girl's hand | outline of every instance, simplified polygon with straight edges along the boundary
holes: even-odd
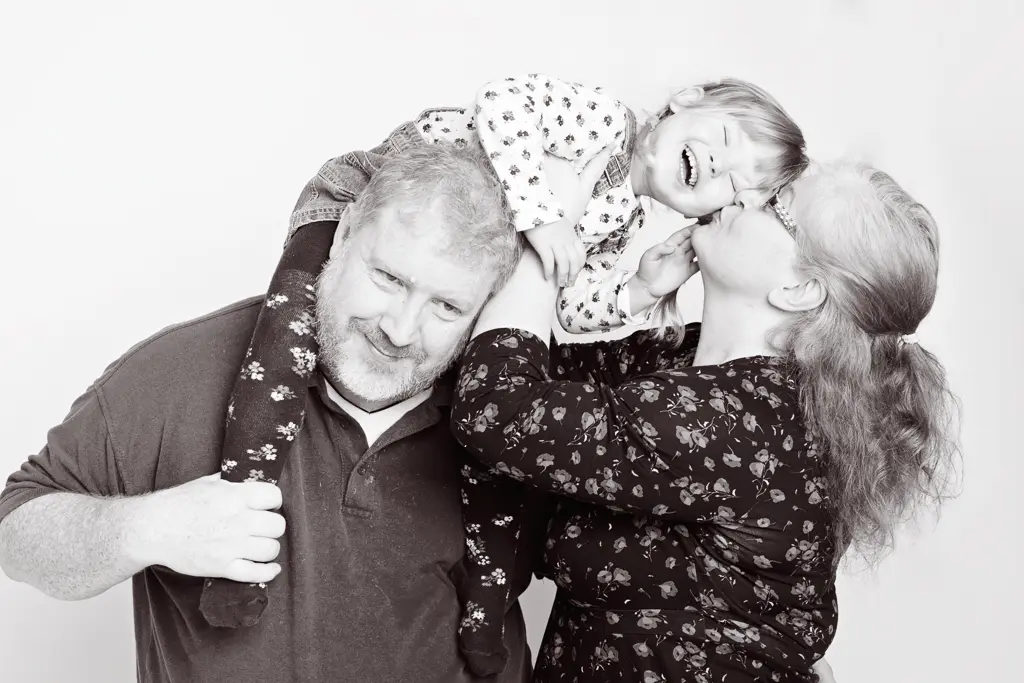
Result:
[[[553,275],[557,275],[558,286],[563,287],[574,282],[585,261],[585,248],[573,225],[563,219],[556,222],[536,227],[525,232],[527,240],[541,260],[546,278],[551,279]]]
[[[564,208],[565,215],[559,221],[526,231],[526,237],[541,259],[546,277],[550,278],[557,273],[559,286],[571,285],[575,280],[585,261],[586,255],[584,246],[575,227],[583,216],[592,197],[594,188],[605,170],[612,153],[612,146],[608,146],[588,163],[578,175],[569,161],[545,153],[542,163],[542,168],[556,197]]]
[[[638,269],[634,277],[652,298],[657,299],[674,292],[700,270],[690,239],[693,228],[689,226],[676,232],[664,241],[649,248],[641,257]]]

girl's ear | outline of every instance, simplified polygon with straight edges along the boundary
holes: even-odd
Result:
[[[669,100],[669,108],[673,113],[677,113],[681,110],[693,105],[704,97],[704,92],[702,88],[694,86],[678,92]]]

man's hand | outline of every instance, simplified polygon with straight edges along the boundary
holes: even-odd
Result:
[[[278,575],[281,566],[273,562],[280,550],[279,538],[285,531],[285,517],[274,511],[282,505],[282,494],[277,486],[264,482],[235,483],[222,480],[218,473],[146,496],[130,532],[130,544],[132,551],[144,565],[164,565],[179,573],[197,577],[224,578],[245,583],[266,583]]]
[[[692,227],[688,226],[672,234],[668,239],[649,248],[641,257],[637,271],[634,277],[638,282],[653,298],[658,299],[675,291],[699,271],[699,264],[695,261],[696,255],[691,244]]]

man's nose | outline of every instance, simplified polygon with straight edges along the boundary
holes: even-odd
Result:
[[[381,318],[379,326],[394,346],[399,347],[408,346],[414,342],[418,333],[419,318],[422,307],[409,296],[404,296],[394,302],[389,311]]]

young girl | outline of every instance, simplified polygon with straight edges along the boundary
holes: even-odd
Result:
[[[648,287],[653,273],[642,267],[637,274],[618,266],[619,259],[645,218],[638,198],[645,195],[689,218],[703,217],[733,203],[740,193],[761,204],[802,173],[808,164],[802,132],[770,94],[745,81],[729,79],[681,90],[642,127],[631,110],[602,91],[538,74],[530,74],[489,83],[480,89],[472,109],[437,109],[424,112],[414,124],[427,141],[483,145],[503,186],[516,226],[540,256],[549,277],[556,272],[563,288],[556,307],[562,328],[571,333],[593,333],[646,322],[658,299]],[[577,172],[607,149],[614,153],[579,222],[571,221],[551,191],[541,164],[545,153],[574,162]]]

